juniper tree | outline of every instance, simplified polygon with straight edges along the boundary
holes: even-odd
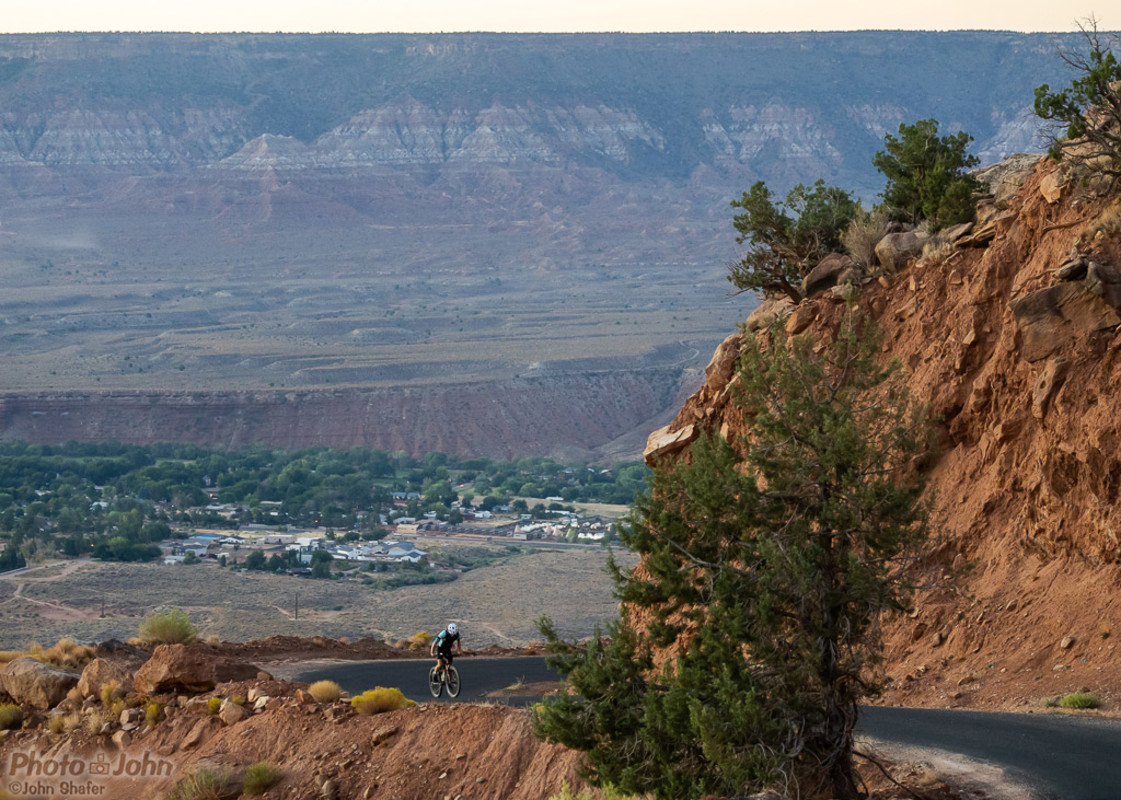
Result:
[[[1060,57],[1077,75],[1067,88],[1053,92],[1047,83],[1035,89],[1034,111],[1039,117],[1052,123],[1049,153],[1056,160],[1064,158],[1075,163],[1090,165],[1093,170],[1114,180],[1121,176],[1121,64],[1113,50],[1121,50],[1121,41],[1114,35],[1107,42],[1098,31],[1096,18],[1090,17],[1080,28],[1088,46],[1087,53],[1061,52]]]
[[[799,184],[787,194],[785,201],[775,202],[764,181],[758,181],[739,199],[730,202],[733,207],[743,209],[733,220],[739,244],[747,243],[747,249],[741,259],[729,267],[728,280],[740,291],[765,290],[783,293],[797,303],[803,299],[800,287],[801,280],[825,256],[841,248],[841,235],[859,212],[859,203],[847,192],[837,187],[827,186],[820,179],[811,187]]]
[[[974,193],[980,186],[978,180],[967,173],[967,169],[979,165],[979,160],[965,151],[973,138],[965,132],[940,136],[938,120],[928,119],[900,125],[897,137],[890,134],[885,135],[885,149],[876,153],[873,159],[874,166],[887,177],[887,183],[882,196],[890,213],[898,220],[916,223],[925,220],[935,229],[974,220],[976,205]]]
[[[877,363],[877,336],[850,314],[830,345],[818,349],[810,338],[784,339],[777,329],[769,333],[770,347],[749,339],[739,367],[735,402],[750,432],[733,443],[713,433],[696,440],[688,462],[658,465],[622,533],[623,542],[641,556],[641,568],[627,573],[612,562],[622,617],[582,648],[560,641],[546,618],[538,623],[571,690],[541,708],[535,717],[538,735],[586,752],[587,776],[594,784],[665,798],[747,794],[777,784],[844,800],[859,797],[853,771],[853,735],[859,701],[875,692],[881,614],[902,608],[908,592],[898,572],[899,560],[925,532],[921,484],[913,465],[926,440],[925,414],[908,397],[897,366]]]

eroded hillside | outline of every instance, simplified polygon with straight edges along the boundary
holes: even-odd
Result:
[[[1081,185],[1048,159],[1000,175],[995,204],[983,210],[978,226],[939,258],[919,258],[899,271],[865,279],[858,302],[877,319],[885,333],[885,354],[901,360],[915,396],[929,402],[938,420],[944,445],[929,475],[933,501],[932,540],[914,574],[919,583],[912,613],[889,622],[887,633],[891,701],[913,704],[1015,707],[1038,706],[1042,698],[1084,688],[1101,692],[1110,704],[1121,696],[1116,639],[1121,623],[1115,588],[1121,578],[1118,495],[1121,490],[1121,411],[1115,391],[1121,376],[1121,207]],[[738,436],[745,428],[728,399],[741,340],[736,334],[717,349],[703,388],[688,401],[673,423],[650,437],[648,456],[679,454],[702,428]],[[843,311],[840,289],[812,297],[787,317],[786,331],[825,335]]]

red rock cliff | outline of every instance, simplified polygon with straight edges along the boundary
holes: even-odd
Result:
[[[1121,204],[1084,190],[1045,159],[1020,176],[1023,186],[947,258],[919,260],[863,286],[858,303],[878,320],[885,334],[885,355],[901,360],[915,396],[930,402],[942,428],[944,447],[929,476],[934,508],[931,542],[923,558],[914,612],[889,624],[887,643],[895,700],[930,704],[1012,706],[1037,703],[1041,697],[1082,687],[1110,693],[1121,688],[1114,637],[1121,633],[1121,607],[1115,598],[1121,557],[1121,406],[1117,390],[1121,375]],[[690,398],[671,425],[650,435],[647,457],[675,457],[702,427],[732,436],[744,430],[727,394],[742,339],[736,334],[717,349],[703,388]],[[787,318],[787,331],[824,330],[836,323],[843,307],[838,294],[828,292],[804,303]]]

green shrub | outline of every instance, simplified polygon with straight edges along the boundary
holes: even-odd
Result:
[[[428,648],[433,637],[427,632],[422,630],[416,633],[408,639],[409,648],[413,650],[419,650]]]
[[[0,705],[0,730],[16,729],[22,725],[23,719],[23,713],[21,707],[15,704],[4,703]]]
[[[740,291],[758,290],[784,294],[796,303],[802,300],[800,282],[826,255],[840,248],[842,234],[859,212],[859,203],[847,192],[818,180],[813,186],[797,185],[787,195],[785,201],[776,201],[763,181],[756,182],[740,199],[731,201],[731,206],[743,210],[732,219],[737,232],[736,243],[749,245],[743,256],[729,267],[728,280]]]
[[[146,616],[139,629],[140,638],[147,644],[170,644],[177,643],[186,644],[194,641],[197,636],[197,629],[191,621],[186,613],[180,609],[174,608],[162,614],[154,612]]]
[[[231,795],[232,776],[227,772],[204,769],[198,769],[190,773],[178,782],[168,796],[168,800],[220,800]]]
[[[261,795],[283,778],[283,771],[263,761],[252,764],[246,771],[243,787],[243,793],[249,795]]]
[[[1091,709],[1100,707],[1101,703],[1101,698],[1091,692],[1080,692],[1068,693],[1058,701],[1059,706],[1069,709]]]
[[[309,694],[319,703],[332,703],[338,700],[341,696],[342,692],[341,688],[336,682],[328,680],[321,680],[310,685],[308,689]]]
[[[414,704],[404,696],[402,692],[396,688],[376,687],[352,698],[351,705],[355,710],[364,715],[373,715],[407,707]]]
[[[916,223],[926,220],[934,230],[974,219],[976,203],[974,193],[981,185],[967,170],[977,165],[979,160],[965,151],[973,137],[964,132],[939,136],[939,122],[933,118],[899,126],[899,136],[885,135],[885,149],[876,153],[872,163],[888,180],[882,195],[885,205],[895,219]]]
[[[146,721],[149,726],[155,726],[163,714],[165,708],[165,704],[153,701],[146,704],[145,715]]]
[[[207,709],[209,714],[214,715],[218,714],[221,708],[222,700],[220,697],[211,697],[207,702]]]
[[[587,788],[582,789],[578,794],[574,794],[567,782],[562,784],[561,793],[551,796],[548,800],[594,800],[594,796],[591,790]],[[623,795],[612,786],[608,785],[600,789],[600,797],[604,800],[627,800],[627,796]]]

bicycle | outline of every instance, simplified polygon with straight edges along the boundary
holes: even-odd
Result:
[[[461,688],[460,677],[457,669],[452,665],[441,660],[439,664],[433,666],[429,672],[429,688],[433,698],[439,698],[446,688],[449,697],[454,698],[458,697]]]

